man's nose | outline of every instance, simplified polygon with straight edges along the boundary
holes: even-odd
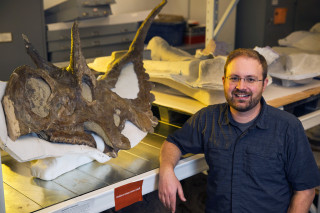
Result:
[[[236,88],[240,89],[245,87],[246,85],[245,79],[244,78],[240,78],[237,84]]]

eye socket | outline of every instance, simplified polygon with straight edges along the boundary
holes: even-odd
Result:
[[[93,100],[93,95],[91,87],[92,84],[91,83],[88,76],[84,76],[82,80],[81,90],[81,94],[83,98],[89,102],[92,102]]]
[[[25,89],[26,95],[26,99],[29,103],[30,107],[30,110],[37,115],[43,118],[49,115],[50,107],[48,104],[48,100],[52,92],[50,87],[48,83],[42,78],[37,78],[31,77],[26,80]]]
[[[83,82],[82,83],[82,89],[81,93],[83,98],[90,102],[92,102],[93,99],[91,89],[89,85]]]

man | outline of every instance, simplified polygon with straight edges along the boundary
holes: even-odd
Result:
[[[315,195],[315,187],[320,185],[320,176],[301,122],[293,115],[267,105],[262,95],[268,83],[267,74],[267,63],[263,56],[251,49],[238,49],[230,53],[226,62],[222,79],[224,86],[224,91],[227,103],[208,106],[198,112],[187,121],[183,127],[168,137],[161,148],[160,161],[159,188],[159,200],[174,213],[176,206],[176,193],[182,201],[186,201],[181,185],[173,171],[182,154],[191,153],[204,153],[209,166],[207,190],[206,212],[237,212],[254,213],[268,212],[272,213],[291,212],[307,213]]]

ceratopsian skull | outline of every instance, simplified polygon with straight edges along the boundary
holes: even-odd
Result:
[[[27,51],[37,66],[37,70],[26,65],[17,68],[11,75],[2,101],[5,111],[9,137],[14,141],[20,136],[33,132],[52,142],[58,142],[74,144],[81,144],[96,147],[95,141],[89,132],[95,132],[104,140],[105,146],[104,153],[116,158],[119,149],[130,149],[130,141],[120,133],[124,126],[126,121],[130,121],[143,131],[153,132],[153,127],[158,123],[151,111],[151,104],[155,97],[150,93],[152,86],[143,66],[142,56],[146,34],[152,21],[166,3],[167,0],[163,0],[148,16],[139,29],[127,53],[115,59],[110,63],[106,72],[100,75],[88,67],[80,47],[80,40],[77,22],[72,26],[72,35],[70,65],[66,68],[59,68],[40,57],[25,36],[25,44]],[[119,76],[124,68],[133,67],[139,86],[136,98],[132,99],[122,97],[113,91],[116,87]]]

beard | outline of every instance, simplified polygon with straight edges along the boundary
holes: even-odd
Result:
[[[232,91],[231,96],[225,92],[225,97],[227,101],[228,104],[234,109],[240,112],[245,112],[250,110],[257,106],[260,101],[262,97],[262,92],[259,93],[255,96],[252,95],[252,92],[249,92],[241,90],[236,89]],[[250,97],[249,99],[245,100],[236,100],[235,96],[237,95],[246,95]]]

